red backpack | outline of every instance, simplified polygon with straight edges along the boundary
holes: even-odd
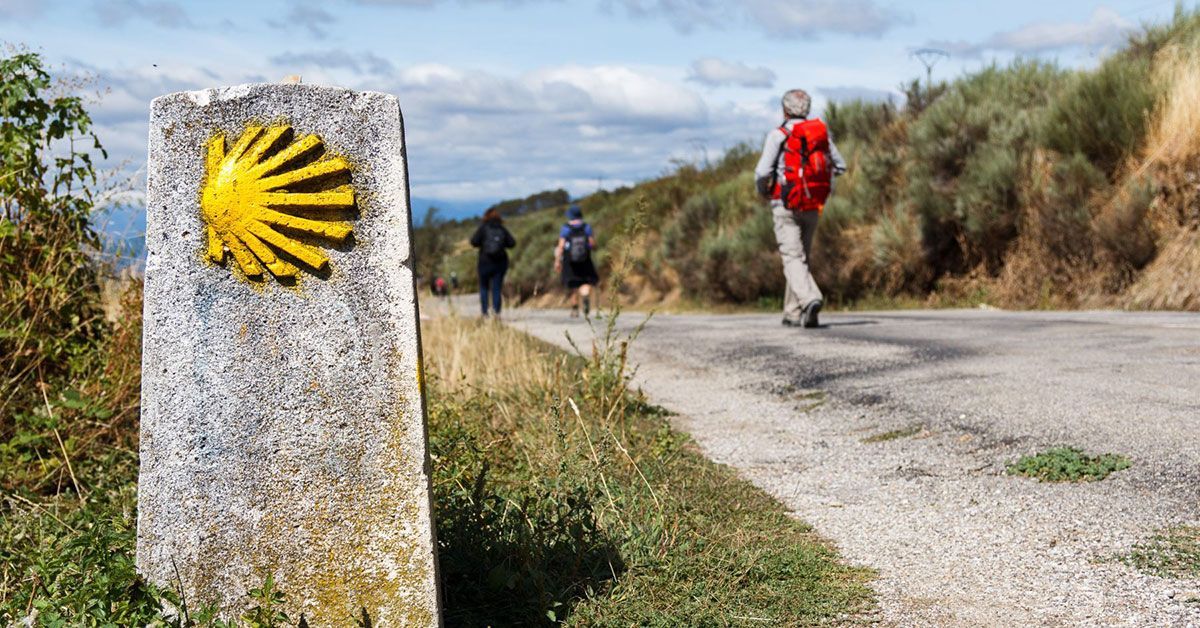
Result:
[[[830,195],[832,176],[829,136],[826,125],[819,119],[797,121],[789,133],[785,125],[779,128],[787,135],[780,148],[784,163],[784,180],[775,185],[774,198],[781,199],[785,207],[793,211],[821,211]]]

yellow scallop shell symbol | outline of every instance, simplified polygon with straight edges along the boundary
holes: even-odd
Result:
[[[318,272],[328,269],[329,259],[321,249],[298,240],[297,236],[305,235],[340,243],[352,234],[351,226],[342,221],[314,219],[313,214],[327,215],[331,212],[348,212],[354,208],[354,192],[347,183],[331,189],[320,189],[321,183],[350,177],[349,163],[341,157],[325,158],[321,139],[311,134],[290,143],[290,125],[278,125],[269,127],[249,125],[228,151],[223,133],[214,137],[207,143],[206,174],[200,201],[201,215],[207,226],[206,257],[219,264],[223,263],[227,249],[247,278],[262,277],[264,267],[277,278],[295,278],[299,271],[296,261]]]

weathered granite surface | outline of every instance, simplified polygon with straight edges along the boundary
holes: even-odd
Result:
[[[411,264],[411,223],[401,111],[394,96],[304,85],[265,84],[171,94],[152,102],[149,146],[147,247],[137,565],[156,584],[182,590],[191,607],[217,602],[232,617],[247,605],[246,593],[271,573],[289,600],[289,614],[314,626],[353,625],[365,609],[375,627],[440,624],[417,309]],[[250,123],[292,125],[296,137],[318,134],[329,153],[348,159],[357,205],[352,240],[323,250],[331,260],[324,276],[303,271],[295,285],[245,278],[230,258],[218,266],[205,258],[206,235],[199,208],[207,141],[224,131],[231,146]]]

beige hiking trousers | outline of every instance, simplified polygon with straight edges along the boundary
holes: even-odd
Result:
[[[773,201],[771,205],[775,234],[778,244],[787,285],[784,300],[784,318],[795,321],[800,320],[802,309],[812,301],[822,299],[822,295],[809,269],[809,257],[819,217],[819,211],[793,212],[786,209],[777,201]]]

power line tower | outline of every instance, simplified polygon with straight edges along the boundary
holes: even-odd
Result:
[[[926,69],[927,75],[927,90],[931,90],[932,84],[932,69],[942,60],[950,58],[950,53],[942,49],[930,48],[923,48],[913,51],[912,56],[916,58],[923,64]]]

